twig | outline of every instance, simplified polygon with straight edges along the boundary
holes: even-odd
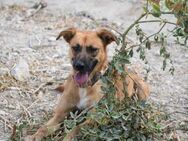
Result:
[[[24,111],[26,114],[27,115],[30,117],[31,117],[31,114],[28,110],[24,105],[20,103],[20,105],[24,110]]]
[[[26,108],[28,110],[29,109],[39,101],[41,99],[36,99],[33,103],[29,104],[31,105]]]
[[[169,115],[173,115],[171,114],[177,113],[181,114],[188,115],[188,113],[187,112],[179,111],[175,110],[177,111],[174,111],[170,113],[167,114]]]
[[[180,141],[180,138],[176,131],[174,129],[173,134],[173,140],[176,141]]]
[[[174,124],[177,123],[181,122],[181,120],[176,120],[178,121],[173,121],[161,128],[163,129],[163,130],[169,127],[169,126]]]
[[[35,15],[36,14],[42,9],[46,7],[47,7],[47,3],[44,1],[42,0],[37,4],[34,5],[36,6],[32,7],[37,9],[32,13],[25,18],[27,19]]]
[[[140,44],[133,45],[128,48],[125,49],[125,51],[127,51],[132,48],[140,46],[142,44],[150,38],[160,33],[164,27],[167,23],[165,22],[162,26],[156,33],[152,34],[144,39]]]
[[[173,14],[175,13],[168,11],[170,12],[167,12],[161,11],[161,14]]]
[[[168,106],[176,108],[183,108],[188,109],[188,105],[186,106],[180,105],[180,106],[168,104],[169,103],[165,104],[164,106]],[[187,112],[187,114],[188,114],[188,113]]]
[[[6,130],[6,126],[10,129],[12,130],[13,128],[12,124],[13,125],[8,119],[7,119],[1,116],[0,117],[0,121],[3,121],[1,122],[5,124],[5,128]],[[8,124],[7,125],[7,123],[8,123]]]
[[[160,29],[158,30],[160,31],[155,32],[157,33],[152,34],[145,39],[142,43],[149,39],[150,38],[156,35],[157,34],[159,34],[162,30],[166,24],[165,22]]]
[[[41,41],[37,35],[35,35],[36,40],[37,39],[39,47],[41,45]]]
[[[94,105],[91,105],[91,106],[82,111],[79,115],[74,118],[77,119],[85,113],[86,113],[94,107]]]
[[[144,21],[138,21],[138,23],[147,23],[154,22],[152,23],[157,22],[166,23],[171,24],[177,26],[177,24],[175,23],[164,20],[146,20]]]
[[[119,32],[119,31],[112,27],[108,25],[105,26],[108,28],[109,28],[117,33],[121,36],[123,36],[123,34]]]
[[[12,139],[10,140],[14,140],[12,141],[16,140],[16,125],[13,125],[12,133],[10,138]]]
[[[137,45],[133,45],[125,49],[125,51],[127,51],[132,48],[140,46],[142,44],[135,44]]]
[[[125,39],[129,31],[140,21],[143,17],[147,15],[147,13],[143,13],[135,22],[131,24],[123,34],[122,38],[123,44],[120,50],[125,50],[126,46],[126,44]]]
[[[47,85],[50,81],[48,82],[42,83],[37,89],[33,91],[33,94],[35,94],[43,87]]]
[[[37,13],[42,9],[42,6],[40,4],[39,7],[35,10],[37,11],[35,11],[25,18],[29,18],[33,16]]]

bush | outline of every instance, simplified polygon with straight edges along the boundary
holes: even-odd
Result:
[[[169,24],[173,25],[174,29],[171,31],[173,35],[177,39],[178,43],[185,45],[187,43],[188,35],[188,4],[186,0],[147,0],[144,9],[144,13],[132,24],[122,33],[120,33],[119,42],[121,47],[113,58],[109,65],[108,71],[105,74],[102,79],[105,85],[103,88],[105,94],[105,99],[102,99],[95,107],[96,111],[94,112],[89,111],[88,113],[84,112],[78,115],[72,113],[70,119],[65,120],[65,128],[68,133],[73,128],[80,123],[87,119],[92,120],[93,124],[88,125],[82,128],[80,134],[75,140],[79,140],[86,141],[90,140],[93,141],[113,141],[119,140],[123,141],[127,140],[128,141],[171,140],[168,136],[169,131],[174,130],[167,125],[168,118],[165,113],[159,110],[156,105],[147,102],[139,101],[132,99],[127,99],[120,103],[114,100],[114,96],[115,88],[112,83],[113,75],[112,70],[116,70],[123,78],[125,74],[124,69],[125,65],[129,63],[129,59],[134,55],[133,48],[137,46],[137,50],[140,54],[140,59],[146,62],[148,62],[145,57],[145,50],[151,50],[151,41],[154,41],[161,45],[160,52],[161,57],[163,57],[163,65],[162,69],[165,70],[167,63],[168,59],[171,65],[169,70],[173,75],[174,71],[173,63],[170,57],[170,54],[165,47],[167,38],[169,38],[161,32],[165,26]],[[157,32],[147,36],[138,24],[149,23],[151,22],[157,22],[161,23],[161,26]],[[134,28],[139,40],[139,44],[128,46],[126,40],[127,34]],[[176,23],[166,20],[162,16],[167,14],[174,15],[177,19]],[[149,16],[147,15],[152,15],[157,18],[154,20],[142,20],[143,18]],[[180,41],[180,39],[185,41],[182,43]]]

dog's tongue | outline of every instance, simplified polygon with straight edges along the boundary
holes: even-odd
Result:
[[[75,76],[74,78],[77,84],[81,86],[82,85],[86,83],[88,79],[88,73],[82,73],[78,72]]]

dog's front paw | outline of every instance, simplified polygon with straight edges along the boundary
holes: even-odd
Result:
[[[67,136],[62,140],[65,141],[72,141],[73,139],[73,137],[71,136]]]
[[[39,128],[35,134],[28,136],[23,140],[25,141],[40,141],[45,137],[48,135],[48,128],[45,126],[43,126]]]
[[[31,135],[26,137],[25,136],[24,141],[41,141],[43,139],[39,136],[33,135],[31,136]]]

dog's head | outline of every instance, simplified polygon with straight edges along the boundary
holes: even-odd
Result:
[[[107,54],[106,49],[107,45],[116,40],[116,37],[109,31],[105,29],[100,29],[96,31],[80,31],[75,28],[69,28],[69,29],[62,31],[57,38],[58,40],[62,35],[69,44],[70,46],[70,55],[74,72],[73,77],[75,81],[78,86],[82,87],[86,86],[87,82],[98,72],[99,72],[103,69],[106,64]]]

